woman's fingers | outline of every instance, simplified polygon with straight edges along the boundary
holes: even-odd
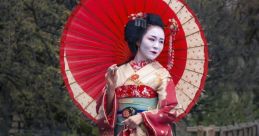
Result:
[[[108,68],[107,74],[108,73],[114,75],[116,70],[117,70],[117,66],[118,65],[114,64],[112,65]]]
[[[114,88],[114,85],[116,84],[114,84],[117,79],[116,75],[115,74],[115,73],[117,69],[117,65],[115,64],[112,65],[108,68],[106,73],[105,76],[107,82],[110,88]]]
[[[125,124],[124,125],[128,127],[129,128],[133,129],[137,127],[137,124],[130,118],[127,119],[121,122]]]
[[[106,73],[105,76],[106,80],[113,79],[115,78],[115,73],[117,69],[117,65],[115,64],[114,64],[108,68]]]

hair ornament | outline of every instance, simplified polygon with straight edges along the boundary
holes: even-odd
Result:
[[[130,20],[134,20],[134,24],[136,27],[140,27],[145,28],[147,27],[147,24],[145,18],[146,18],[146,14],[142,13],[144,12],[138,12],[140,13],[133,14],[132,13],[129,17]]]
[[[169,19],[169,23],[168,27],[170,31],[169,44],[168,56],[168,60],[167,69],[170,70],[172,69],[174,61],[173,58],[174,60],[173,55],[174,57],[173,47],[173,43],[175,40],[175,36],[176,34],[179,30],[178,25],[175,19],[171,18],[173,19]]]
[[[169,18],[171,19],[168,19],[167,25],[165,25],[164,29],[166,29],[170,31],[169,40],[168,61],[167,66],[167,70],[171,70],[173,66],[174,62],[174,54],[173,45],[175,40],[175,36],[179,29],[177,22],[174,18]],[[146,16],[147,16],[146,14],[142,12],[137,12],[139,13],[132,14],[131,13],[129,17],[128,15],[129,20],[134,20],[134,26],[138,27],[147,28]]]
[[[169,19],[169,29],[172,31],[170,32],[175,34],[178,30],[178,25],[175,19],[171,18],[173,19]]]

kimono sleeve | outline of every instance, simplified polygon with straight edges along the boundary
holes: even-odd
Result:
[[[108,114],[107,109],[107,95],[108,91],[106,86],[103,90],[103,94],[99,99],[97,102],[97,104],[96,109],[99,117],[97,118],[99,118],[97,122],[98,126],[102,128],[114,128],[115,121],[116,115],[117,103],[116,105],[117,101],[116,103],[117,100],[115,95],[112,103],[112,108],[110,112]]]
[[[167,71],[161,75],[161,83],[158,88],[157,90],[158,96],[158,104],[157,109],[144,112],[141,113],[144,122],[143,122],[147,129],[151,131],[156,135],[166,135],[166,133],[171,133],[171,128],[170,123],[171,123],[175,120],[176,116],[176,113],[174,112],[170,112],[177,104],[176,94],[175,89],[174,83],[170,76],[170,75]]]
[[[97,123],[98,127],[102,129],[103,130],[107,128],[114,128],[115,120],[116,120],[117,102],[117,98],[115,92],[114,94],[112,102],[112,105],[108,105],[107,104],[107,98],[110,91],[108,85],[106,84],[104,88],[102,90],[101,96],[97,101],[96,111],[98,115],[97,116]],[[109,113],[107,110],[107,107],[109,106],[113,106],[112,107]],[[113,66],[112,64],[111,68]]]

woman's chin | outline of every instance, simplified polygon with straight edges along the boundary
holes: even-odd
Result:
[[[150,56],[146,58],[149,60],[154,60],[159,56]]]

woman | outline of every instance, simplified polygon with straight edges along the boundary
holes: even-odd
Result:
[[[128,62],[120,66],[112,65],[108,70],[106,76],[107,84],[104,90],[103,96],[100,100],[97,107],[98,114],[98,126],[100,129],[100,134],[109,136],[118,135],[132,135],[173,136],[170,124],[174,121],[176,113],[170,112],[177,104],[175,90],[173,81],[168,71],[155,60],[159,55],[163,49],[165,40],[164,25],[160,17],[154,14],[145,14],[139,13],[139,14],[131,16],[131,20],[127,24],[125,28],[125,38],[134,57]]]

